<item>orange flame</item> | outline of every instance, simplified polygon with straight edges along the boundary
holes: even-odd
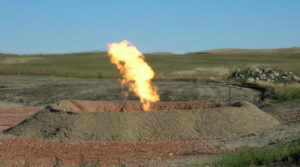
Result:
[[[115,64],[123,76],[121,82],[122,86],[127,83],[129,84],[129,90],[133,92],[137,96],[139,97],[145,111],[151,111],[151,104],[154,102],[159,101],[160,97],[157,93],[157,88],[153,85],[151,81],[154,77],[155,74],[151,67],[144,61],[144,56],[139,52],[135,46],[131,45],[129,41],[123,40],[122,42],[116,43],[108,44],[109,49],[107,51],[110,58],[111,63]]]

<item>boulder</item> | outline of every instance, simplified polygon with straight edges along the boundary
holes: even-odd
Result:
[[[237,72],[234,72],[232,76],[236,78],[238,78],[240,75],[240,73],[236,71]]]
[[[274,80],[276,77],[277,76],[273,73],[269,73],[267,77],[269,78],[267,79]]]
[[[255,81],[253,77],[252,79],[251,77],[247,79],[248,84],[249,83],[253,83]]]
[[[245,79],[245,76],[242,74],[240,74],[240,78]]]
[[[300,83],[300,77],[299,77],[295,75],[291,72],[285,72],[281,70],[274,70],[270,68],[268,68],[260,69],[255,66],[251,66],[246,69],[247,70],[241,71],[240,69],[236,69],[235,72],[232,73],[231,77],[237,79],[242,79],[247,81],[245,82],[251,83],[255,81],[260,80],[269,82],[278,81],[296,81]]]
[[[258,74],[258,76],[257,76],[260,80],[264,80],[266,77],[266,75],[264,74]]]
[[[263,73],[267,73],[273,70],[270,68],[265,68],[264,70],[263,68]]]
[[[254,74],[259,72],[259,68],[258,68],[255,66],[251,66],[246,69],[246,73],[249,74],[254,75]]]
[[[300,82],[300,77],[299,77],[295,75],[294,76],[294,80]]]

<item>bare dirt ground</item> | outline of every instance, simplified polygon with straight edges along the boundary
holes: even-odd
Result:
[[[48,140],[38,140],[17,138],[0,135],[0,164],[11,165],[20,165],[33,164],[33,166],[52,166],[58,162],[65,164],[63,165],[76,166],[83,162],[90,163],[99,163],[102,165],[115,165],[119,166],[123,164],[137,165],[146,163],[146,166],[179,166],[188,165],[210,161],[215,158],[216,153],[232,151],[240,147],[246,146],[257,147],[265,147],[300,139],[300,129],[299,112],[300,104],[297,100],[296,102],[287,102],[261,107],[262,110],[280,121],[281,125],[275,127],[257,134],[253,134],[229,139],[199,140],[175,140],[146,142],[119,142],[83,141],[75,142]],[[43,77],[9,76],[0,76],[0,125],[1,131],[9,127],[15,126],[41,109],[46,106],[65,99],[80,100],[124,100],[119,83],[114,80],[62,78]],[[154,82],[158,87],[162,101],[192,101],[197,102],[224,103],[228,103],[228,86],[223,84],[214,83],[192,82],[182,82],[170,81],[168,82]],[[231,87],[232,101],[249,101],[255,104],[259,104],[261,92],[253,89],[238,87]],[[127,100],[138,100],[132,95],[130,95]],[[57,162],[55,157],[59,157]]]
[[[77,100],[122,100],[126,99],[122,93],[120,85],[117,80],[95,79],[82,79],[66,78],[44,77],[9,76],[0,76],[0,101],[13,102],[20,104],[31,106],[43,106],[55,103],[55,102],[68,99]],[[186,82],[170,81],[168,82],[155,82],[158,88],[158,92],[161,97],[161,101],[185,101],[208,102],[228,102],[228,86],[224,84],[197,82]],[[256,90],[239,87],[231,87],[231,93],[232,101],[248,101],[254,103],[258,103],[260,98],[260,92]],[[127,100],[138,100],[136,97],[130,94]]]
[[[158,165],[167,166],[171,162],[165,161],[160,161],[163,159],[173,160],[174,161],[173,165],[180,165],[178,160],[183,159],[201,158],[203,154],[214,154],[236,150],[232,148],[225,148],[207,144],[203,141],[199,140],[191,140],[185,141],[181,140],[177,140],[146,142],[87,142],[71,142],[49,141],[22,139],[2,139],[0,142],[0,158],[2,162],[8,165],[23,165],[27,163],[33,166],[52,166],[57,163],[55,158],[59,158],[62,164],[68,166],[77,166],[81,163],[85,163],[85,165],[100,164],[103,166],[120,166],[124,164],[132,166],[145,165],[157,166]]]
[[[238,103],[238,106],[226,107],[198,108],[194,107],[208,107],[202,103],[190,102],[157,102],[153,104],[153,109],[157,109],[163,106],[162,110],[158,110],[150,112],[134,111],[141,103],[137,101],[130,101],[125,106],[129,105],[133,110],[127,112],[116,110],[112,113],[111,107],[117,109],[120,102],[86,101],[76,101],[77,103],[84,102],[79,106],[80,110],[75,106],[66,110],[60,110],[59,108],[64,108],[70,107],[70,103],[62,102],[57,109],[49,107],[39,112],[17,126],[4,131],[4,134],[8,134],[24,138],[43,139],[74,140],[107,141],[142,141],[165,140],[211,139],[222,138],[228,138],[252,134],[256,134],[267,129],[273,128],[279,125],[279,121],[260,110],[254,105],[248,102]],[[95,112],[90,111],[86,113],[86,108],[94,108],[90,106],[96,107]],[[96,110],[99,105],[106,110]],[[192,108],[187,110],[181,106],[189,106]],[[164,110],[167,107],[173,110]]]

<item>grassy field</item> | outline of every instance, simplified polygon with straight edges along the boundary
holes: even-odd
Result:
[[[294,142],[277,146],[273,148],[251,148],[243,150],[226,155],[218,162],[213,163],[205,166],[218,167],[240,167],[257,166],[264,165],[272,163],[285,162],[284,159],[291,157],[300,152],[300,142],[299,140]],[[195,167],[201,167],[201,165],[195,165]],[[285,167],[285,164],[280,165]]]
[[[271,52],[269,53],[265,51],[261,53],[252,51],[236,52],[225,50],[223,54],[221,51],[201,52],[182,54],[167,54],[161,53],[149,54],[145,54],[146,60],[153,68],[156,73],[156,79],[186,79],[209,80],[219,80],[233,70],[237,68],[243,69],[251,65],[255,65],[259,67],[269,67],[286,71],[291,71],[300,76],[300,53],[296,52],[292,52],[287,49],[283,51],[279,52]],[[62,54],[32,55],[24,55],[26,56],[7,54],[0,54],[0,74],[17,75],[41,75],[90,78],[116,78],[120,76],[116,68],[109,62],[109,58],[105,52],[86,52],[84,53]]]

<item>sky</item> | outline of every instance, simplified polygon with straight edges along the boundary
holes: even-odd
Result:
[[[166,52],[181,53],[220,48],[280,48],[300,46],[300,0],[294,0],[172,0],[0,0],[0,53],[28,54],[47,53],[63,53],[93,51],[106,51],[108,43],[119,42],[125,39],[129,41],[144,53],[155,52]]]

